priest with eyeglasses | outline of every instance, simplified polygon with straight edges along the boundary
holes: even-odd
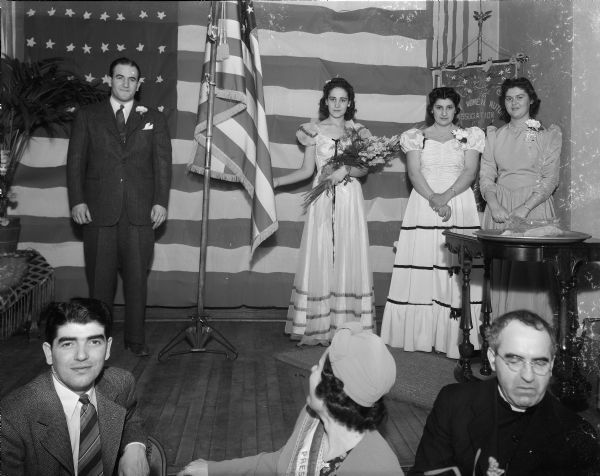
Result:
[[[428,417],[417,452],[414,466],[408,475],[481,475],[486,476],[597,475],[600,467],[600,451],[598,434],[591,424],[561,404],[548,390],[557,347],[554,330],[538,315],[526,310],[507,312],[493,322],[487,333],[489,347],[487,356],[496,376],[489,380],[448,385],[441,390]]]

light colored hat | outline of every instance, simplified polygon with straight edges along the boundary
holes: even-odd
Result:
[[[369,408],[391,389],[396,379],[396,367],[394,359],[386,346],[379,336],[370,332],[364,332],[359,322],[347,323],[336,332],[329,348],[329,357],[334,375],[343,382],[345,393],[357,403]]]

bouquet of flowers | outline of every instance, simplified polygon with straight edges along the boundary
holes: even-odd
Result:
[[[304,211],[324,193],[330,193],[335,186],[328,177],[330,173],[344,166],[366,169],[369,173],[380,170],[387,166],[393,158],[398,157],[400,150],[400,135],[395,135],[389,138],[376,136],[362,137],[353,129],[347,129],[345,134],[339,142],[348,144],[343,150],[328,160],[324,167],[325,171],[319,183],[309,192],[305,194],[303,206]],[[346,183],[350,180],[349,175],[342,182]]]

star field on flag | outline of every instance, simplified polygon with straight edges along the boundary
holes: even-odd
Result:
[[[109,87],[109,65],[116,58],[126,56],[138,63],[143,77],[151,79],[140,88],[140,101],[152,107],[161,106],[170,123],[170,129],[174,131],[177,103],[177,2],[151,2],[91,2],[29,2],[24,18],[24,55],[26,60],[34,61],[52,57],[63,57],[67,62],[68,67],[89,82],[100,82]]]

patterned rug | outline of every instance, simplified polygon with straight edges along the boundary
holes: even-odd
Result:
[[[447,358],[442,354],[419,352],[405,352],[401,349],[389,348],[396,362],[397,375],[396,382],[387,397],[394,399],[409,402],[430,409],[440,389],[445,385],[456,382],[453,373],[458,361]],[[316,347],[304,347],[276,354],[275,359],[302,369],[308,370],[317,363],[326,348],[318,346]],[[472,365],[473,373],[478,377],[480,366],[478,358]]]

